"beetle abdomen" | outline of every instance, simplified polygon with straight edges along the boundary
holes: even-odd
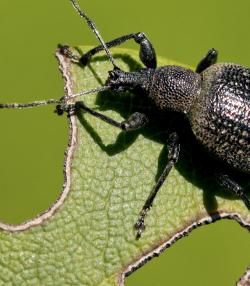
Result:
[[[230,64],[217,64],[208,68],[201,74],[202,80],[201,92],[194,103],[188,115],[194,134],[201,143],[211,153],[231,166],[244,172],[250,173],[250,69],[238,65]]]

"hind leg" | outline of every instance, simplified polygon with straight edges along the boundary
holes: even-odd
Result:
[[[206,55],[198,64],[196,68],[196,72],[199,73],[203,72],[205,69],[214,64],[217,62],[218,52],[214,49],[212,49],[208,51]]]

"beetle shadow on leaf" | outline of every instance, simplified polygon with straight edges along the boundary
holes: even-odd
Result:
[[[118,136],[116,140],[113,144],[105,145],[102,140],[102,139],[99,135],[95,130],[84,117],[83,113],[80,111],[81,112],[77,112],[77,116],[80,122],[88,133],[90,134],[92,138],[95,142],[101,149],[102,151],[106,152],[109,156],[113,156],[127,149],[131,145],[134,143],[139,134],[138,132],[134,131],[127,133],[121,132]]]
[[[199,188],[203,190],[203,196],[204,206],[209,214],[213,215],[217,214],[218,204],[216,198],[216,196],[229,200],[240,200],[236,195],[228,191],[221,187],[218,183],[219,173],[225,173],[229,175],[233,179],[243,187],[248,195],[250,186],[249,181],[249,177],[236,171],[230,169],[223,163],[217,161],[209,154],[205,151],[201,145],[197,142],[192,134],[190,129],[188,130],[184,130],[184,133],[191,133],[187,136],[183,135],[185,139],[182,145],[183,152],[180,160],[177,165],[177,169],[183,177]]]
[[[188,181],[203,191],[203,196],[204,206],[209,214],[216,214],[218,206],[216,196],[235,200],[235,196],[219,187],[213,178],[216,174],[214,161],[205,153],[196,141],[187,122],[183,122],[183,117],[177,114],[170,112],[160,114],[152,108],[152,103],[145,97],[139,94],[133,94],[129,92],[109,92],[105,91],[98,94],[96,100],[96,104],[99,112],[110,110],[117,112],[124,118],[128,118],[132,113],[138,111],[145,112],[150,120],[146,126],[139,130],[127,132],[120,132],[115,142],[106,146],[103,142],[101,138],[84,117],[83,112],[78,112],[77,115],[82,125],[92,137],[96,144],[105,152],[110,156],[113,156],[124,151],[132,145],[140,134],[150,140],[163,144],[163,148],[159,155],[157,172],[155,178],[155,182],[159,179],[167,162],[167,156],[168,152],[166,142],[170,133],[176,130],[180,137],[181,145],[181,151],[179,160],[175,167],[181,175]],[[140,64],[129,56],[121,54],[115,54],[114,58],[119,59],[126,63],[130,71],[141,68]],[[103,84],[101,80],[95,72],[90,63],[88,66],[90,67],[94,77]],[[92,61],[106,61],[106,56],[97,56]]]

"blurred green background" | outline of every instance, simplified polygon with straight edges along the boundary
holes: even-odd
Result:
[[[220,50],[219,61],[232,62],[250,66],[250,40],[249,36],[250,18],[250,1],[246,0],[237,1],[227,0],[197,1],[199,0],[177,1],[156,0],[152,1],[86,1],[80,0],[80,4],[95,21],[106,41],[129,32],[144,31],[154,44],[158,54],[189,65],[194,66],[210,47]],[[96,39],[72,8],[68,0],[45,0],[41,1],[23,0],[0,0],[0,46],[1,102],[24,102],[42,99],[58,98],[63,95],[63,81],[58,70],[54,52],[58,43],[67,43],[71,45],[96,45]],[[53,107],[43,107],[38,109],[24,110],[0,110],[1,129],[0,152],[1,159],[0,168],[0,220],[9,223],[19,223],[31,218],[44,211],[55,201],[62,189],[63,177],[62,170],[64,153],[67,143],[67,121],[65,117],[58,117],[53,112]],[[153,260],[126,280],[126,286],[141,285],[216,285],[233,285],[250,263],[250,234],[233,221],[222,221],[215,224],[195,230],[189,237],[178,242],[159,257]],[[131,42],[125,46],[137,49],[136,45]]]

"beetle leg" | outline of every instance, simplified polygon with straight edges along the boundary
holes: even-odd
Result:
[[[161,175],[151,191],[140,212],[139,218],[135,224],[135,227],[137,231],[136,237],[138,240],[141,236],[141,235],[145,228],[145,223],[144,223],[146,215],[152,206],[154,200],[157,194],[157,193],[163,184],[172,168],[176,163],[178,160],[179,156],[180,146],[177,133],[171,133],[168,140],[167,144],[168,148],[168,162],[163,171]]]
[[[90,108],[85,105],[82,101],[79,101],[75,103],[75,107],[73,107],[77,110],[81,109],[85,111],[111,125],[119,128],[123,130],[124,131],[130,131],[139,129],[146,125],[148,123],[148,119],[145,114],[138,112],[133,113],[129,118],[121,122],[119,122],[109,117]]]
[[[219,174],[217,178],[217,181],[221,187],[222,186],[225,189],[233,193],[242,200],[248,209],[250,210],[250,199],[248,198],[244,189],[228,175],[226,174]]]
[[[66,45],[64,45],[58,44],[58,50],[60,54],[65,56],[71,60],[72,62],[79,63],[80,59],[78,55],[75,54],[71,51],[70,46]]]
[[[205,69],[214,64],[217,62],[218,52],[217,50],[213,49],[212,49],[208,51],[206,55],[198,64],[196,68],[196,72],[199,73],[203,72]]]
[[[141,60],[146,67],[151,68],[156,68],[157,64],[156,58],[156,54],[152,44],[144,33],[140,32],[138,33],[133,33],[122,36],[119,37],[113,40],[106,43],[107,48],[112,48],[110,47],[118,46],[127,41],[131,39],[135,39],[133,40],[140,45],[140,50],[139,55]],[[103,50],[105,48],[101,45],[100,45],[90,50],[84,54],[80,57],[78,57],[74,55],[69,51],[69,47],[65,45],[59,45],[59,51],[63,54],[70,58],[74,61],[78,61],[80,63],[84,65],[87,65],[92,56],[99,52]]]

